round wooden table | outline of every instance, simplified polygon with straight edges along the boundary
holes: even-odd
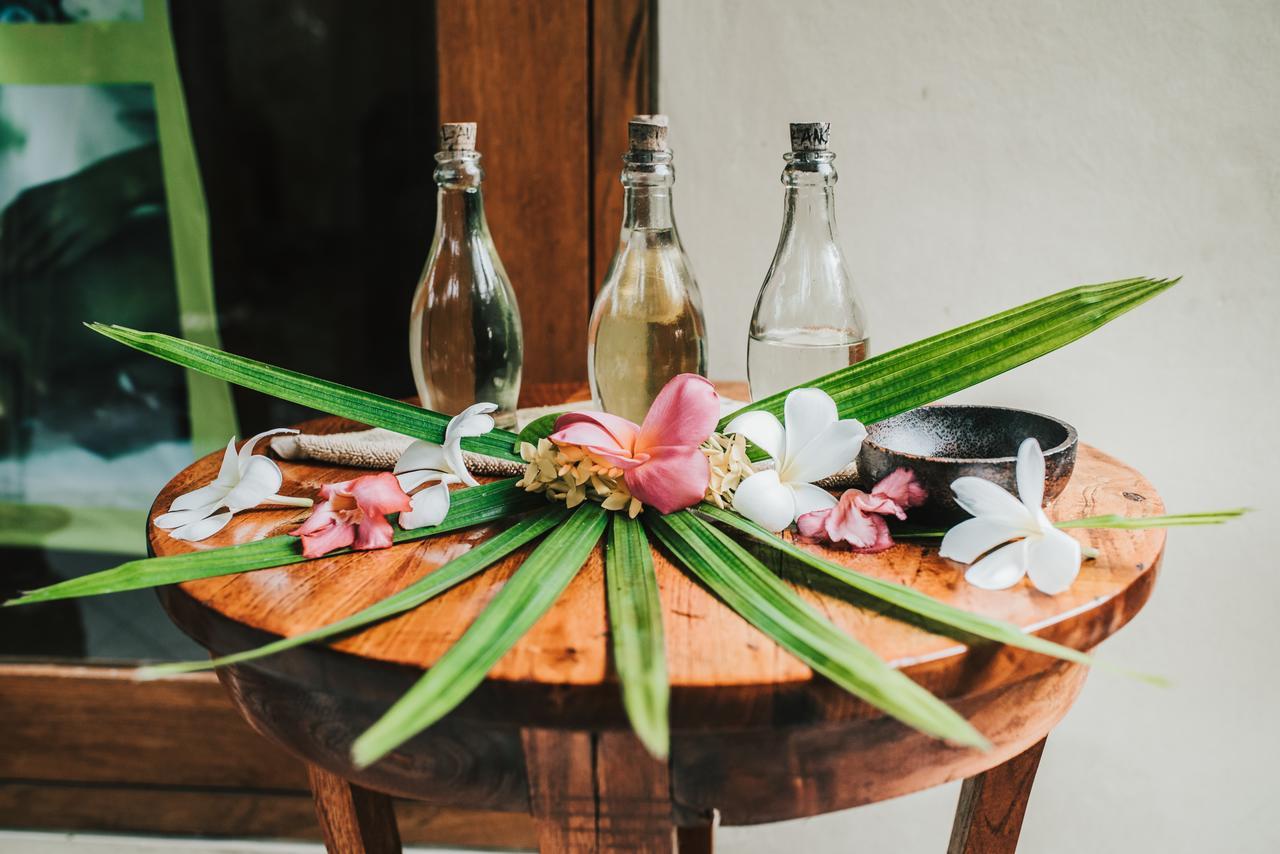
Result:
[[[347,757],[352,742],[456,640],[528,553],[526,549],[413,611],[326,646],[309,646],[218,672],[235,703],[253,727],[306,762],[329,850],[343,852],[400,850],[388,794],[445,805],[533,813],[542,851],[708,851],[714,823],[745,825],[808,816],[874,802],[964,778],[950,852],[1013,852],[1044,739],[1079,695],[1087,668],[1000,645],[931,634],[812,574],[794,586],[830,619],[964,714],[994,744],[990,753],[950,747],[883,716],[788,656],[655,549],[671,686],[671,752],[667,762],[652,760],[628,729],[610,656],[601,552],[597,550],[553,608],[502,658],[479,689],[451,715],[369,768],[356,770]],[[190,582],[160,591],[168,612],[180,627],[214,654],[224,655],[331,623],[415,581],[497,530],[491,525],[372,552],[344,555],[286,567]],[[825,556],[862,572],[911,585],[947,602],[1032,629],[1041,636],[1084,650],[1096,645],[1133,618],[1150,594],[1165,542],[1162,530],[1072,532],[1100,551],[1068,592],[1050,598],[1024,583],[1008,591],[982,591],[963,582],[963,567],[937,557],[936,548],[905,543],[874,557],[824,549]],[[1106,513],[1153,516],[1164,509],[1158,495],[1139,473],[1098,450],[1082,445],[1074,477],[1049,514],[1059,519]],[[215,538],[189,545],[149,527],[152,550],[159,556],[249,541],[290,531],[309,511],[285,508],[245,512]],[[362,472],[321,464],[285,463],[285,493],[303,495]],[[167,507],[175,495],[213,479],[221,454],[213,454],[179,473],[157,499],[153,514]],[[354,429],[337,418],[303,424],[308,432]],[[534,389],[532,404],[565,398],[564,386]]]

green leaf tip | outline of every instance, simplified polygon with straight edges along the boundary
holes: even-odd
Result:
[[[351,757],[356,767],[366,768],[453,710],[479,685],[492,667],[552,606],[577,573],[605,531],[609,513],[592,501],[580,505],[532,551],[457,641],[435,663],[390,709],[352,744]]]

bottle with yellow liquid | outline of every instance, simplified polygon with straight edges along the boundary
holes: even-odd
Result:
[[[589,332],[588,370],[593,401],[600,409],[639,423],[666,382],[680,373],[706,374],[705,324],[698,288],[677,231],[672,209],[673,157],[667,146],[667,120],[665,116],[637,116],[629,122],[629,148],[623,159],[624,213],[620,242],[593,307]]]

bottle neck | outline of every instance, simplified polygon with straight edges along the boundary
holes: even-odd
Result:
[[[448,237],[459,236],[486,228],[481,187],[484,177],[480,154],[476,152],[461,152],[445,151],[435,154],[437,165],[433,176],[438,186],[437,201],[437,230],[440,235]]]
[[[803,233],[811,236],[826,235],[834,243],[836,239],[834,188],[838,178],[833,162],[834,154],[827,152],[793,152],[786,155],[787,164],[783,171],[781,181],[786,188],[783,234]]]
[[[646,230],[671,229],[675,227],[672,204],[672,186],[674,182],[674,169],[672,165],[670,152],[629,151],[624,157],[624,167],[621,179],[624,189],[624,204],[623,231],[642,229]]]

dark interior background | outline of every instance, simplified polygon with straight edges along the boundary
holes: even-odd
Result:
[[[434,4],[385,1],[355,3],[334,0],[205,0],[171,3],[172,27],[209,211],[215,288],[223,346],[230,351],[399,398],[412,393],[407,320],[411,296],[431,242],[435,211],[434,160],[438,106]],[[158,658],[191,657],[202,652],[171,625],[150,590],[13,610],[0,624],[0,655],[29,657]],[[0,597],[116,565],[119,555],[0,549],[5,568]],[[237,388],[233,391],[242,435],[300,420],[313,413],[301,407]]]

